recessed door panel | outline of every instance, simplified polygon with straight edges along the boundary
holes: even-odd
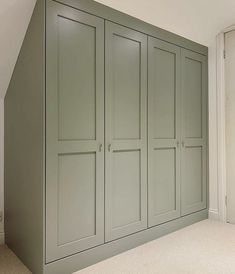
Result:
[[[114,139],[140,139],[140,99],[141,101],[140,92],[140,54],[141,46],[139,42],[114,34],[113,37],[113,79],[114,83],[113,90],[113,97]]]
[[[138,231],[147,227],[147,131],[146,127],[147,119],[146,107],[147,101],[147,36],[127,28],[114,24],[110,22],[106,22],[106,43],[105,48],[106,54],[105,113],[106,155],[105,160],[105,174],[106,178],[105,189],[105,240],[110,241]]]
[[[207,175],[207,106],[207,88],[206,57],[202,55],[186,50],[181,49],[182,58],[181,62],[182,66],[182,134],[181,173],[182,178],[181,187],[181,214],[184,215],[192,213],[206,208],[206,201],[207,191],[206,187]]]
[[[49,0],[47,14],[47,59],[46,92],[46,214],[46,262],[50,262],[104,243],[104,115],[104,24],[103,20]]]
[[[202,147],[187,147],[185,150],[185,171],[184,175],[187,182],[187,184],[185,184],[184,195],[185,203],[188,204],[196,204],[202,202],[203,196],[202,194],[203,192],[202,178],[203,174],[203,166]]]
[[[81,153],[77,154],[71,154],[59,155],[58,160],[58,245],[64,245],[71,242],[95,236],[96,230],[95,218],[96,208],[95,200],[96,182],[96,157],[95,153]]]
[[[153,68],[152,66],[153,71],[149,72],[154,76],[151,80],[154,87],[153,99],[154,101],[154,139],[175,139],[176,135],[176,123],[175,119],[176,117],[175,113],[176,109],[176,70],[176,52],[170,52],[166,49],[163,49],[155,46],[151,52],[152,56],[149,58],[153,58]]]
[[[154,38],[149,37],[148,44],[148,226],[150,227],[171,220],[180,216],[180,198],[179,194],[180,178],[180,91],[179,87],[180,81],[180,48]]]
[[[112,225],[114,229],[118,229],[121,227],[129,225],[141,221],[140,201],[141,197],[140,195],[141,187],[140,159],[140,151],[121,151],[113,152],[113,165],[112,174],[113,176],[111,184],[112,192]]]
[[[154,215],[157,216],[171,212],[176,210],[176,191],[177,187],[176,182],[176,152],[175,148],[164,149],[164,148],[154,149],[154,181],[155,181],[153,194],[154,211]]]
[[[186,103],[185,106],[185,111],[184,113],[186,121],[185,126],[185,138],[201,138],[202,136],[202,79],[202,63],[196,60],[186,57],[184,65],[185,65],[185,86],[187,86],[187,92],[184,93],[184,99]]]
[[[95,71],[96,59],[96,28],[92,26],[71,19],[58,16],[58,83],[59,131],[59,138],[62,140],[95,140],[96,128],[95,129],[96,123],[95,103],[96,97],[96,75]]]

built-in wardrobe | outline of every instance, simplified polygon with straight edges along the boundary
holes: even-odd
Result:
[[[68,274],[94,263],[208,217],[207,180],[207,48],[90,0],[38,0],[18,58],[5,101],[5,224],[6,242],[34,274]]]

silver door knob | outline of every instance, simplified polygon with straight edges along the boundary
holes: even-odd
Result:
[[[100,143],[99,146],[99,152],[102,152],[102,143]]]

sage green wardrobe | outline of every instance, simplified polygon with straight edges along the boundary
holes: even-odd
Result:
[[[208,217],[207,178],[207,48],[191,41],[148,24],[90,0],[38,0],[12,77],[5,101],[5,220],[6,242],[34,274],[68,274],[94,263]]]
[[[205,56],[179,47],[154,38],[149,38],[148,59],[148,225],[153,226],[206,208],[207,154],[206,146],[207,142],[207,87],[206,72],[207,60]]]

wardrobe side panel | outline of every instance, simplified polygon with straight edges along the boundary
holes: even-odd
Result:
[[[13,74],[5,99],[5,207],[5,227],[6,243],[34,274],[41,274],[43,270],[43,238],[44,221],[43,207],[44,201],[43,197],[44,187],[44,72],[45,63],[44,48],[44,15],[45,9],[44,1],[38,0],[35,7]]]

